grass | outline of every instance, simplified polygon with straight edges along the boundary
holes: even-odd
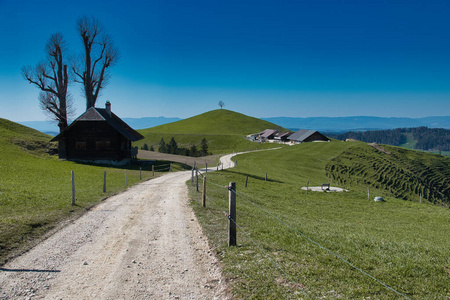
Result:
[[[383,153],[362,143],[355,143],[349,150],[343,152],[328,163],[326,167],[327,174],[334,180],[346,186],[351,187],[362,185],[372,188],[376,188],[380,190],[385,194],[388,190],[391,195],[405,200],[416,201],[420,201],[421,196],[427,201],[448,206],[450,205],[450,159],[446,157],[429,153],[417,151],[409,151],[399,147],[389,146],[386,145],[382,147],[390,153]]]
[[[0,265],[12,257],[24,251],[34,244],[37,240],[63,220],[76,217],[86,211],[106,197],[126,189],[125,180],[125,169],[127,173],[128,187],[140,182],[140,172],[138,167],[114,168],[107,166],[100,166],[81,164],[65,161],[59,161],[55,156],[50,156],[43,151],[51,137],[15,123],[0,118],[0,167],[1,171],[0,176]],[[76,198],[76,205],[72,207],[71,176],[71,170],[75,172]],[[163,172],[168,171],[167,163],[159,161],[154,168]],[[145,166],[142,173],[143,180],[151,177],[151,166]],[[107,193],[103,193],[103,171],[107,171]],[[176,164],[179,169],[183,164]]]
[[[405,137],[406,137],[406,141],[405,143],[400,145],[400,147],[407,148],[405,149],[413,150],[416,144],[417,144],[417,140],[415,140],[412,133],[404,133]]]
[[[273,151],[257,152],[238,156],[239,163],[236,168],[208,174],[207,197],[207,209],[201,207],[198,194],[191,188],[192,205],[204,229],[223,264],[225,274],[232,285],[233,294],[240,299],[320,298],[335,299],[398,299],[402,297],[351,267],[327,251],[308,240],[303,234],[408,297],[415,299],[450,299],[450,258],[448,254],[450,243],[448,238],[450,211],[442,207],[401,200],[386,190],[373,188],[372,195],[383,196],[388,202],[380,203],[367,200],[367,186],[354,184],[349,192],[343,193],[307,192],[300,189],[308,180],[311,187],[328,181],[325,169],[332,159],[352,150],[356,152],[369,146],[348,143],[308,143]],[[227,219],[223,212],[227,210],[228,192],[225,186],[232,181],[236,182],[238,195],[237,202],[238,247],[227,247]],[[248,188],[244,187],[248,175]],[[265,182],[266,172],[269,178]]]
[[[167,144],[173,136],[179,147],[190,148],[194,143],[199,149],[201,140],[205,137],[208,142],[209,150],[212,154],[222,154],[259,149],[265,149],[279,147],[279,145],[267,143],[263,144],[259,143],[251,142],[245,139],[246,135],[260,132],[266,129],[276,129],[282,131],[287,131],[287,130],[275,124],[224,109],[218,109],[194,117],[171,123],[139,131],[146,138],[133,144],[140,148],[145,143],[149,146],[157,147],[162,137]]]

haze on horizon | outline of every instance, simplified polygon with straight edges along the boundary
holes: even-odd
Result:
[[[254,117],[332,117],[355,116],[404,117],[449,116],[450,104],[450,2],[445,0],[393,1],[315,1],[161,1],[88,1],[66,2],[50,0],[37,1],[27,0],[0,0],[0,23],[4,37],[0,51],[0,117],[15,121],[46,120],[38,105],[38,89],[28,84],[21,76],[20,70],[23,65],[36,65],[45,55],[43,47],[52,33],[62,32],[72,52],[79,53],[82,46],[75,29],[77,18],[85,15],[97,17],[113,38],[121,54],[118,64],[112,68],[112,78],[96,105],[102,107],[107,99],[112,102],[113,111],[122,117],[155,117],[159,116],[187,118],[217,108],[220,100],[225,101],[225,108]],[[76,112],[74,117],[80,115],[85,107],[79,84],[72,84],[70,90],[75,99]]]

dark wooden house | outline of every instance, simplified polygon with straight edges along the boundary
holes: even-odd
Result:
[[[51,140],[61,142],[64,147],[60,147],[59,158],[63,159],[81,161],[90,161],[102,163],[123,164],[128,163],[137,156],[137,147],[133,149],[130,143],[145,138],[129,126],[111,111],[111,104],[107,100],[105,109],[92,107],[75,120],[62,132]]]

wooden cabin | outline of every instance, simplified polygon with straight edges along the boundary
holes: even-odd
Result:
[[[91,107],[84,113],[71,123],[65,130],[51,140],[60,143],[59,159],[91,162],[115,164],[126,164],[137,158],[137,148],[132,148],[131,143],[145,138],[129,126],[111,111],[111,104],[107,100],[105,108],[101,108]]]

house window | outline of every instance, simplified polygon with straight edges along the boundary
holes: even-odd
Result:
[[[111,143],[110,141],[106,141],[102,140],[104,141],[96,141],[96,150],[107,150],[111,149]]]
[[[77,141],[76,144],[76,150],[86,150],[86,143],[85,141],[81,142],[82,141]]]

